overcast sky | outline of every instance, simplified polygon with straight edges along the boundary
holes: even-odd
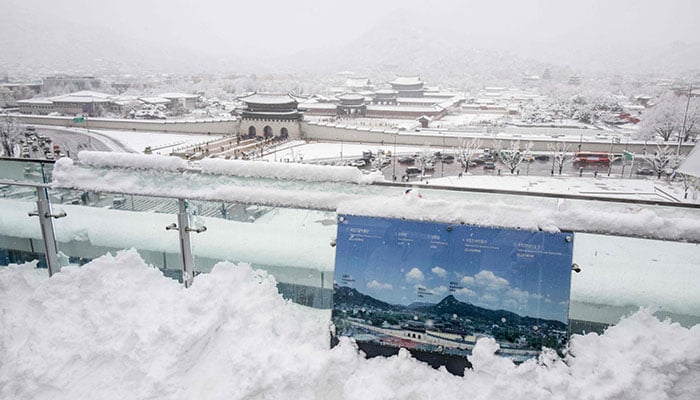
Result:
[[[247,1],[121,0],[112,2],[88,0],[2,0],[2,11],[20,18],[32,17],[40,21],[53,20],[42,34],[51,35],[53,29],[61,29],[62,24],[75,24],[106,29],[128,41],[136,39],[159,43],[168,43],[212,53],[216,52],[237,53],[260,57],[294,53],[304,49],[327,47],[351,41],[392,16],[400,16],[402,23],[444,28],[457,32],[474,46],[495,47],[519,53],[547,51],[553,47],[564,47],[588,49],[603,45],[624,47],[665,44],[677,40],[696,43],[700,37],[700,0],[595,0],[587,1],[543,0],[537,1],[501,0],[478,1],[458,0],[348,0],[340,2],[328,0],[251,0]],[[0,32],[6,36],[13,32]]]

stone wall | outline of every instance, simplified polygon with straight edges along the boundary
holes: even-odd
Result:
[[[239,129],[239,120],[234,119],[226,120],[145,120],[88,118],[87,125],[90,129],[127,130],[138,131],[153,131],[175,133],[228,134],[236,134]],[[86,123],[74,123],[72,117],[37,116],[35,115],[18,115],[14,117],[21,123],[32,125],[48,125],[66,127],[74,127],[85,128]]]

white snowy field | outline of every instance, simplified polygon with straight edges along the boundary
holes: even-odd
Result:
[[[342,158],[347,161],[361,157],[364,151],[372,151],[375,155],[380,150],[393,153],[395,148],[397,154],[410,154],[419,153],[422,149],[418,146],[407,146],[388,144],[384,145],[357,143],[343,143],[339,142],[325,143],[294,141],[280,147],[278,151],[263,157],[266,160],[271,161],[294,160],[299,161],[328,160],[332,159],[337,160]]]
[[[114,148],[114,144],[111,141],[117,142],[119,149],[124,149],[143,154],[145,147],[150,146],[154,154],[169,155],[174,148],[191,146],[213,140],[217,140],[223,137],[222,135],[186,134],[167,133],[165,132],[118,130],[90,129],[88,130],[81,128],[68,128],[52,126],[40,126],[47,129],[77,132],[91,137],[91,138],[102,142],[110,148]],[[114,151],[119,151],[115,147]]]
[[[516,398],[541,399],[696,399],[700,391],[700,325],[689,328],[657,319],[645,308],[601,334],[573,335],[567,355],[563,360],[551,352],[517,366],[494,354],[498,346],[490,339],[480,339],[471,358],[473,367],[460,378],[442,370],[435,370],[404,353],[388,358],[363,359],[351,341],[343,340],[338,347],[329,350],[329,314],[287,302],[277,292],[273,277],[244,265],[218,264],[210,274],[200,275],[189,290],[146,265],[133,250],[105,256],[79,268],[70,266],[48,280],[45,270],[36,270],[31,264],[0,269],[0,398],[7,399],[193,399],[493,399]]]
[[[222,138],[224,136],[218,135],[188,134],[179,134],[159,132],[147,132],[114,130],[91,130],[90,131],[115,140],[121,143],[132,151],[142,153],[147,146],[151,147],[154,154],[161,154],[165,155],[170,154],[173,149],[179,147],[187,147]]]

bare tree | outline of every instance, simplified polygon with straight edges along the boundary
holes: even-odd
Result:
[[[477,138],[467,141],[466,139],[460,138],[459,141],[459,145],[457,149],[458,158],[462,165],[465,173],[468,172],[469,163],[470,163],[472,159],[476,157],[481,146],[481,140]]]
[[[502,149],[500,141],[497,143],[498,155],[500,159],[510,170],[511,174],[515,173],[516,170],[525,159],[525,158],[531,154],[530,150],[532,146],[532,143],[529,143],[528,145],[521,149],[519,141],[511,141],[510,148],[506,149]]]
[[[2,114],[0,125],[0,151],[2,155],[10,157],[14,156],[14,150],[15,146],[19,141],[20,129],[15,120],[15,118],[7,114]]]
[[[550,144],[548,146],[553,153],[553,167],[555,164],[558,168],[558,172],[561,176],[564,165],[572,159],[568,153],[570,146],[571,145],[564,142],[560,142],[556,141],[554,145]]]

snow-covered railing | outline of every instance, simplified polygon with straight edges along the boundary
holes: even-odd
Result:
[[[377,181],[378,176],[362,174],[357,168],[230,160],[206,159],[201,161],[200,170],[182,168],[185,162],[177,158],[127,154],[82,163],[83,157],[81,152],[81,164],[75,164],[68,160],[59,160],[54,169],[54,187],[88,191],[254,204],[276,207],[337,211],[348,214],[384,216],[431,221],[554,231],[561,230],[700,243],[700,209],[697,205],[648,201],[601,199],[589,196],[518,193],[509,191],[438,187]],[[413,191],[405,193],[411,187]]]
[[[666,262],[659,266],[653,261],[669,248],[689,261],[697,254],[700,238],[700,208],[694,205],[594,198],[590,196],[529,194],[490,189],[453,188],[385,182],[362,184],[344,170],[308,179],[298,179],[299,172],[313,177],[316,166],[299,165],[299,170],[284,174],[275,164],[259,162],[205,162],[201,169],[183,168],[178,158],[140,155],[122,158],[85,153],[77,163],[64,159],[57,162],[53,171],[54,181],[49,185],[26,183],[47,191],[56,217],[64,210],[68,216],[56,222],[56,240],[67,256],[92,258],[86,248],[95,248],[92,253],[135,246],[154,265],[180,265],[177,235],[166,231],[166,226],[193,235],[193,258],[204,264],[223,259],[247,260],[272,272],[282,283],[299,284],[321,292],[332,287],[334,220],[335,213],[535,230],[576,232],[576,245],[588,246],[581,257],[584,270],[593,272],[578,280],[579,287],[572,292],[572,311],[583,320],[609,322],[613,319],[586,319],[585,315],[599,313],[597,304],[608,304],[625,310],[632,305],[660,303],[667,312],[694,316],[700,309],[700,297],[669,293],[668,287],[681,287],[684,281],[693,283],[694,272],[685,265]],[[34,211],[35,203],[26,200],[4,199],[0,202],[0,237],[22,237],[30,241],[42,238],[38,224],[25,215]],[[91,206],[80,197],[87,194],[100,202]],[[601,263],[602,257],[619,250],[620,255]],[[637,253],[647,252],[640,263],[633,260]],[[197,213],[201,204],[215,213]],[[620,237],[665,239],[661,242]],[[0,185],[20,185],[16,182],[0,180]],[[659,280],[668,281],[663,287],[652,283]],[[640,289],[644,291],[643,301],[637,303]],[[193,276],[191,270],[182,274],[187,280]],[[616,287],[605,280],[615,276]],[[304,220],[297,220],[301,214],[311,216]],[[623,285],[630,279],[635,285]],[[625,267],[618,273],[619,264]]]

